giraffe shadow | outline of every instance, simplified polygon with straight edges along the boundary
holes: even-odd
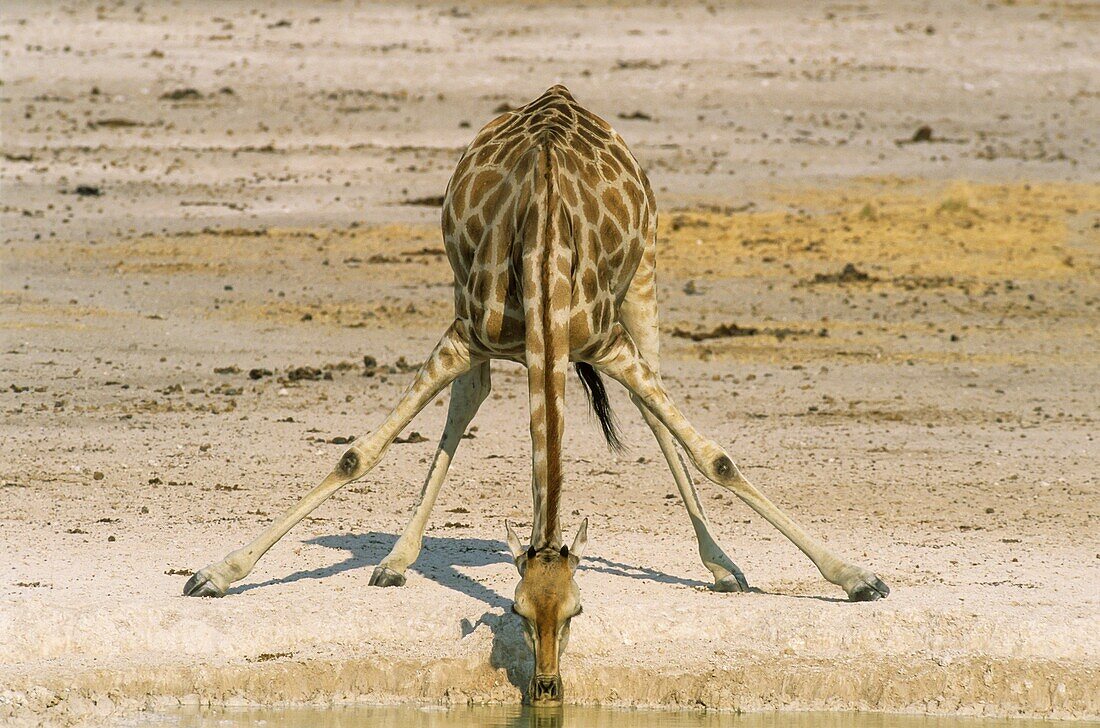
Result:
[[[600,557],[586,557],[579,569],[635,579],[689,587],[699,590],[712,590],[712,583],[670,575],[658,570],[642,566],[625,564]],[[804,595],[775,592],[751,586],[745,592],[754,594],[812,600],[828,603],[849,603],[848,599],[814,595]]]
[[[463,573],[460,569],[484,567],[501,564],[513,567],[505,542],[493,539],[425,536],[420,557],[408,571],[484,603],[487,608],[476,620],[463,619],[461,624],[462,636],[467,636],[483,625],[493,634],[490,663],[494,668],[503,669],[510,683],[523,694],[529,683],[533,666],[518,617],[511,613],[512,600]],[[372,569],[388,554],[397,540],[397,535],[377,532],[358,534],[332,535],[308,539],[304,543],[347,552],[347,557],[337,563],[300,571],[259,582],[231,587],[228,594],[238,594],[277,585],[283,585],[305,580],[321,580],[338,574],[365,568]],[[705,587],[703,582],[673,576],[652,568],[622,563],[594,555],[584,560],[578,569],[627,578],[694,587]]]
[[[510,611],[512,600],[463,573],[459,569],[484,567],[499,564],[512,565],[504,542],[490,539],[424,536],[421,555],[408,571],[484,603],[487,608],[476,620],[462,618],[461,627],[463,638],[483,625],[492,633],[491,666],[504,671],[510,683],[524,694],[531,677],[530,659],[518,619]],[[369,532],[361,534],[333,535],[307,539],[305,543],[348,552],[347,558],[340,562],[230,589],[230,594],[305,580],[320,580],[342,573],[364,568],[373,569],[390,551],[398,538],[393,534]]]
[[[512,602],[458,571],[458,567],[482,567],[500,563],[512,563],[504,554],[505,546],[501,541],[476,538],[445,538],[425,536],[421,553],[416,563],[408,569],[449,588],[479,600],[494,608],[508,608]],[[342,573],[376,566],[390,551],[398,539],[396,535],[377,532],[359,534],[331,535],[307,539],[304,543],[349,552],[343,561],[325,566],[296,572],[264,581],[231,588],[228,593],[241,593],[278,584],[288,584],[303,580],[320,580]]]
[[[695,588],[705,588],[709,585],[702,581],[675,576],[649,567],[627,564],[596,556],[586,556],[578,568],[581,571],[589,571],[638,580],[655,582]]]
[[[424,536],[421,554],[409,570],[484,603],[489,607],[510,610],[511,600],[458,571],[458,567],[482,567],[498,564],[512,564],[503,541],[489,539]],[[292,583],[303,580],[318,580],[362,568],[373,568],[388,554],[397,540],[397,536],[387,533],[369,532],[362,534],[332,535],[308,539],[304,543],[349,552],[349,556],[340,562],[258,582],[231,587],[227,593],[237,594],[275,585]],[[597,556],[588,556],[579,565],[579,571],[601,573],[626,578],[705,589],[706,582],[676,576],[648,567],[623,563]]]

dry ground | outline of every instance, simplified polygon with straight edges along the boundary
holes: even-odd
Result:
[[[711,594],[666,466],[625,396],[613,393],[631,450],[610,457],[572,389],[566,447],[568,528],[590,517],[590,558],[578,576],[585,604],[563,665],[568,698],[578,702],[749,709],[816,708],[1096,718],[1100,675],[1100,452],[1096,443],[1100,349],[1100,157],[1097,142],[1100,12],[1087,3],[828,4],[794,12],[776,5],[321,4],[6,4],[0,14],[2,146],[0,361],[0,721],[102,720],[141,708],[196,702],[518,701],[529,669],[509,600],[516,577],[503,552],[503,520],[530,518],[524,375],[515,365],[497,366],[493,390],[455,464],[406,587],[377,591],[366,581],[410,513],[444,416],[438,401],[411,425],[427,442],[394,445],[383,464],[295,528],[225,600],[180,598],[185,575],[248,540],[324,475],[343,451],[333,440],[363,433],[380,420],[449,318],[449,277],[432,206],[466,140],[500,106],[522,103],[559,80],[622,132],[652,177],[661,205],[665,380],[700,429],[728,445],[751,479],[814,532],[884,577],[895,590],[885,602],[849,605],[788,542],[726,493],[703,486],[715,530],[757,591],[745,595]],[[924,124],[932,139],[909,143]]]

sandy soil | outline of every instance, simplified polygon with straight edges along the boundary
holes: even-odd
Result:
[[[712,594],[672,481],[651,438],[621,392],[613,392],[631,450],[610,457],[578,400],[571,396],[566,448],[568,528],[589,516],[590,557],[578,577],[585,601],[562,670],[572,702],[741,709],[844,709],[1085,718],[1100,716],[1100,450],[1096,444],[1100,350],[1100,155],[1097,150],[1100,13],[1090,3],[833,4],[795,12],[776,6],[322,5],[182,4],[6,4],[0,19],[3,139],[0,394],[0,722],[89,722],[181,702],[519,701],[529,666],[509,600],[516,577],[503,552],[503,520],[530,518],[524,372],[505,364],[443,491],[420,559],[403,589],[371,589],[366,580],[408,518],[446,411],[438,401],[411,425],[429,441],[395,445],[381,465],[293,530],[225,600],[179,597],[186,575],[248,540],[324,475],[344,448],[332,440],[362,433],[379,421],[448,319],[449,279],[432,208],[465,141],[501,105],[522,103],[558,80],[623,133],[651,175],[663,209],[662,288],[665,380],[699,427],[730,447],[750,478],[832,546],[881,574],[895,590],[885,602],[849,605],[789,543],[729,495],[704,486],[711,521],[756,592]],[[707,338],[736,323],[748,335]],[[382,369],[364,377],[363,356],[375,357]],[[932,140],[905,143],[925,124]]]

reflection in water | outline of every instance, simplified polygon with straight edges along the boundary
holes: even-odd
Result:
[[[148,717],[128,724],[132,726],[153,725],[186,728],[254,728],[276,726],[288,728],[709,728],[1050,728],[1059,723],[1048,721],[996,720],[946,717],[848,713],[783,713],[735,714],[693,711],[652,711],[579,707],[535,708],[523,706],[445,707],[392,707],[348,706],[327,708],[248,709],[194,709]],[[1075,722],[1073,728],[1100,724]]]
[[[566,711],[562,705],[554,707],[529,707],[525,710],[517,711],[516,716],[506,725],[513,726],[530,726],[530,728],[562,728],[565,724],[564,716]]]

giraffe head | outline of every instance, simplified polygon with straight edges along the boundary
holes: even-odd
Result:
[[[572,545],[555,548],[551,545],[524,548],[511,526],[506,523],[509,548],[521,578],[516,588],[512,611],[522,619],[525,639],[534,656],[534,670],[528,693],[530,703],[537,705],[560,705],[564,697],[560,674],[559,661],[568,641],[571,619],[581,613],[580,593],[574,575],[586,544],[587,518],[579,528]]]

